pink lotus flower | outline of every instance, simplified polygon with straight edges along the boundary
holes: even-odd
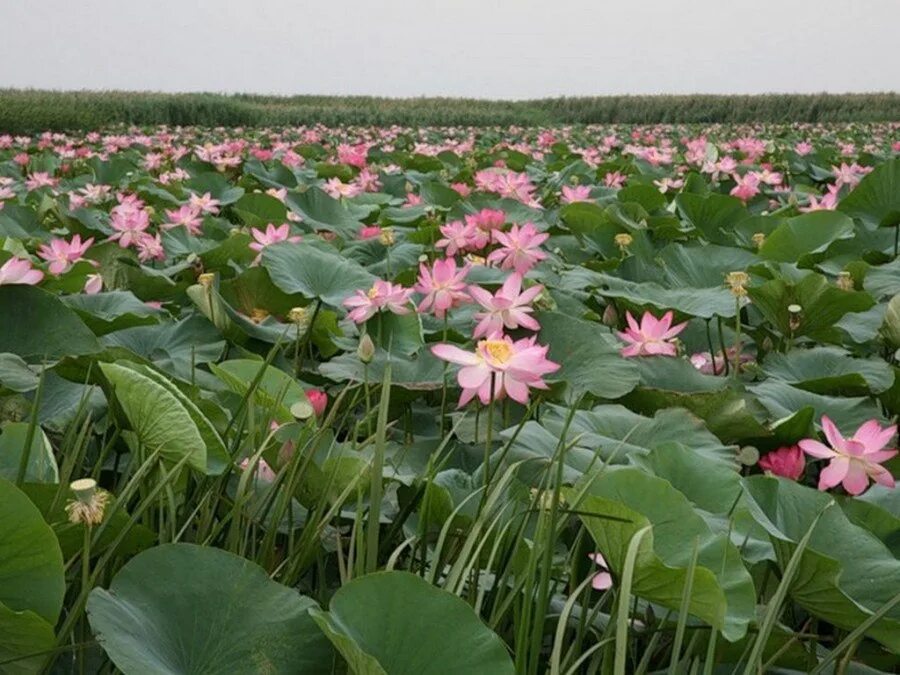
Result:
[[[495,239],[495,233],[503,228],[506,221],[506,214],[501,210],[485,208],[475,214],[465,215],[466,224],[471,228],[468,232],[470,237],[469,248],[479,250],[485,247]]]
[[[598,553],[592,553],[587,555],[595,564],[602,568],[601,571],[594,573],[591,584],[593,589],[601,591],[607,590],[612,587],[613,583],[611,575],[608,570],[608,566],[602,554]]]
[[[743,201],[746,202],[755,196],[760,193],[759,186],[760,181],[758,175],[753,172],[749,172],[744,177],[735,176],[736,186],[730,191],[730,195],[734,196]]]
[[[256,465],[255,464],[256,479],[263,482],[270,483],[275,481],[277,474],[264,459],[260,459]],[[249,458],[246,458],[240,462],[239,467],[244,471],[252,470],[255,467],[250,467],[249,462]]]
[[[626,312],[627,331],[617,333],[621,339],[629,344],[621,350],[621,356],[628,357],[657,355],[668,356],[675,356],[677,352],[675,344],[669,341],[685,329],[687,322],[672,326],[673,313],[670,309],[659,321],[649,312],[644,313],[639,326],[630,312]]]
[[[869,420],[859,427],[852,438],[844,438],[831,420],[823,415],[821,421],[822,428],[831,448],[814,439],[801,440],[798,445],[805,453],[820,459],[830,459],[830,464],[820,472],[818,488],[823,491],[841,484],[848,493],[855,496],[865,491],[868,486],[869,479],[884,486],[893,488],[896,484],[893,476],[881,464],[895,456],[898,450],[883,450],[897,432],[897,427],[893,425],[882,429],[877,420]]]
[[[477,233],[476,229],[473,225],[459,221],[453,221],[444,225],[440,226],[440,230],[444,237],[435,243],[435,247],[439,249],[445,248],[447,257],[455,256],[458,253],[464,252],[476,248]]]
[[[143,202],[134,195],[119,195],[119,204],[111,210],[110,223],[115,232],[108,240],[113,241],[118,241],[120,247],[127,248],[138,241],[144,234],[150,225],[149,214],[143,207]]]
[[[96,294],[102,291],[103,285],[103,280],[101,274],[88,274],[85,280],[84,291],[85,294],[90,295]]]
[[[323,187],[323,190],[330,196],[335,199],[347,198],[351,198],[363,193],[363,189],[358,184],[352,183],[344,183],[339,178],[335,177],[328,180]]]
[[[200,209],[187,203],[176,210],[165,210],[168,221],[161,225],[161,229],[171,229],[180,226],[185,227],[191,235],[196,236],[201,234],[202,215]]]
[[[69,243],[60,238],[52,239],[49,245],[41,245],[37,255],[44,260],[50,262],[49,268],[50,274],[59,275],[66,271],[76,262],[83,259],[84,255],[93,243],[95,238],[90,238],[82,243],[80,235],[75,234]]]
[[[361,228],[358,234],[359,239],[365,240],[366,239],[376,238],[380,237],[382,230],[381,226],[375,225],[371,225],[369,226],[365,226]]]
[[[29,175],[25,183],[26,188],[30,191],[43,187],[54,187],[58,184],[58,180],[54,178],[47,172],[36,172]]]
[[[794,149],[797,154],[801,156],[805,156],[810,154],[814,151],[814,147],[808,142],[805,141],[797,143],[794,147]]]
[[[468,197],[471,193],[471,189],[468,185],[464,183],[459,182],[457,183],[453,183],[449,186],[463,197]]]
[[[761,468],[768,473],[798,481],[805,468],[805,460],[803,452],[798,445],[780,447],[776,450],[768,453],[757,462]]]
[[[285,242],[296,243],[301,241],[302,237],[298,235],[290,236],[290,225],[285,223],[277,227],[269,223],[264,231],[257,228],[251,228],[251,234],[255,241],[249,244],[249,248],[255,251],[259,254],[254,262],[257,263],[264,248],[278,243]]]
[[[212,198],[211,193],[207,192],[202,195],[192,194],[189,201],[189,205],[204,213],[208,213],[214,215],[219,213],[219,207],[221,203],[219,200]]]
[[[365,167],[367,163],[368,147],[363,143],[352,146],[348,144],[340,144],[337,149],[338,162],[359,168]]]
[[[500,290],[494,295],[479,286],[469,286],[469,292],[473,299],[487,311],[474,314],[479,322],[473,334],[475,338],[500,332],[505,328],[514,329],[521,327],[536,331],[540,329],[540,325],[531,315],[533,309],[529,304],[543,291],[543,286],[535,285],[521,293],[523,277],[514,272],[506,280]]]
[[[606,173],[603,180],[605,186],[611,188],[618,189],[624,186],[625,181],[627,180],[627,176],[618,171]]]
[[[152,235],[145,233],[135,240],[135,246],[138,252],[138,257],[141,262],[145,262],[152,260],[163,261],[166,257],[165,249],[163,247],[160,234]]]
[[[314,413],[317,417],[321,417],[324,413],[326,409],[328,401],[327,393],[319,389],[310,389],[305,392],[308,400],[313,408]]]
[[[32,268],[32,264],[30,260],[13,257],[0,267],[0,285],[37,285],[44,277],[44,272]]]
[[[351,309],[347,316],[356,323],[363,323],[380,311],[385,309],[395,314],[402,315],[409,313],[410,309],[408,305],[413,289],[407,289],[393,283],[378,279],[368,291],[357,290],[355,294],[344,300],[342,304]]]
[[[546,258],[546,254],[540,250],[540,245],[550,237],[548,233],[539,233],[535,225],[531,223],[526,223],[520,228],[514,224],[508,233],[496,231],[495,236],[496,240],[502,247],[492,252],[487,259],[489,263],[500,263],[500,269],[514,269],[519,275],[524,275],[538,262]]]
[[[470,300],[469,296],[466,292],[465,278],[471,268],[468,264],[458,270],[456,260],[452,258],[436,260],[431,269],[422,262],[415,290],[425,296],[418,306],[417,311],[424,312],[432,310],[437,318],[443,319],[448,310]]]
[[[547,389],[543,376],[556,371],[561,366],[546,358],[548,347],[536,345],[534,337],[515,341],[498,333],[478,342],[474,354],[449,344],[438,344],[431,347],[432,353],[439,358],[462,366],[457,375],[458,383],[463,390],[459,402],[460,408],[477,396],[484,405],[490,403],[492,390],[494,400],[500,400],[508,394],[513,400],[523,404],[528,402],[530,388]]]
[[[590,194],[591,190],[590,186],[580,185],[578,186],[563,186],[561,192],[562,193],[561,202],[565,204],[586,201],[590,201]]]

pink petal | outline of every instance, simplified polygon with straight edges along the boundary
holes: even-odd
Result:
[[[805,453],[814,457],[824,459],[836,457],[838,455],[834,451],[817,440],[809,439],[800,440],[798,444]]]
[[[480,364],[481,360],[476,354],[465,351],[453,345],[447,344],[436,344],[431,347],[432,353],[439,358],[450,362],[466,366],[474,366]]]
[[[850,461],[848,457],[838,456],[831,460],[830,464],[821,471],[819,479],[818,490],[825,490],[836,486],[846,479],[850,468]]]
[[[831,446],[836,449],[841,449],[844,442],[844,438],[833,422],[827,416],[823,415],[821,419],[821,424],[825,435]]]
[[[855,496],[860,494],[865,491],[868,486],[868,476],[862,463],[857,461],[851,461],[846,475],[843,480],[843,487],[848,493]]]

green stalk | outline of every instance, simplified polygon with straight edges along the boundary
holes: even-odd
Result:
[[[377,568],[379,545],[380,511],[382,498],[384,456],[386,443],[387,419],[390,398],[391,364],[389,360],[385,366],[377,422],[373,462],[370,471],[370,496],[369,513],[366,543],[366,562],[365,569],[367,573],[374,572]]]

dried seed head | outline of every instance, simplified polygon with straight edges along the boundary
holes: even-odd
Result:
[[[748,274],[743,271],[734,271],[726,274],[725,279],[726,285],[730,287],[731,293],[736,297],[741,298],[747,295],[746,285],[748,284],[750,279]]]
[[[765,234],[761,232],[756,232],[758,233],[753,234],[752,239],[753,243],[756,245],[757,249],[761,248],[765,242],[766,238]]]
[[[208,273],[203,273],[198,276],[198,283],[205,288],[211,288],[214,282],[215,278],[215,273],[207,272]]]
[[[71,523],[91,526],[99,524],[103,521],[106,506],[109,499],[109,493],[97,487],[96,481],[90,478],[75,480],[70,484],[70,488],[75,495],[75,499],[69,501],[65,508]]]
[[[845,271],[841,271],[838,275],[836,282],[836,286],[842,290],[849,291],[854,290],[854,283],[850,272]]]
[[[614,240],[615,244],[624,252],[633,242],[633,238],[630,234],[626,233],[620,233],[615,235]]]
[[[385,227],[381,229],[379,237],[380,242],[385,246],[392,246],[396,240],[393,228],[389,227]]]

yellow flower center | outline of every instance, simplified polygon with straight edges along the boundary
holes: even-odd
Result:
[[[488,355],[491,360],[499,364],[505,364],[512,356],[512,349],[508,342],[501,340],[483,340],[478,344],[482,351]]]
[[[374,286],[367,291],[367,296],[371,299],[375,298],[378,294],[378,289]]]

